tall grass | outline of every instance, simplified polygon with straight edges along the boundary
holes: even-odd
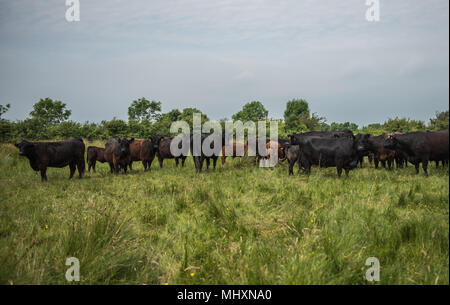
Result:
[[[191,157],[187,159],[185,168],[176,168],[174,160],[165,160],[163,170],[155,161],[150,172],[144,172],[142,165],[135,163],[133,172],[116,176],[109,173],[109,165],[97,164],[97,173],[87,173],[83,179],[68,180],[69,169],[48,169],[48,183],[41,183],[39,174],[33,172],[26,159],[18,156],[17,149],[7,144],[0,146],[0,283],[23,284],[66,284],[66,257],[77,257],[80,261],[81,284],[374,284],[365,280],[367,257],[378,257],[381,267],[380,284],[449,284],[449,169],[431,169],[429,178],[415,174],[413,167],[389,171],[368,166],[351,172],[349,178],[337,179],[336,169],[313,169],[311,176],[300,175],[288,176],[286,164],[277,165],[276,169],[254,168],[251,158],[228,158],[225,166],[196,175]]]

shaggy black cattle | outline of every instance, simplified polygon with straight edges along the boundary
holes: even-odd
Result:
[[[349,171],[357,167],[358,160],[361,153],[367,150],[367,138],[363,137],[359,139],[341,138],[313,137],[303,137],[299,143],[300,151],[299,161],[301,162],[301,166],[306,169],[307,174],[310,174],[312,164],[321,167],[336,167],[339,179],[341,177],[342,169],[344,169],[347,176],[348,176]]]
[[[177,167],[179,163],[180,158],[182,163],[182,167],[184,167],[186,158],[187,156],[182,155],[175,157],[171,152],[170,146],[174,138],[168,137],[163,137],[157,136],[152,138],[152,141],[154,146],[154,150],[158,159],[161,169],[163,166],[163,160],[166,159],[175,159],[176,165]],[[181,149],[181,142],[177,145],[179,146],[177,147]]]
[[[300,149],[299,145],[293,145],[287,144],[285,147],[285,156],[289,163],[289,175],[293,175],[293,168],[296,162],[298,162],[299,172],[301,168],[301,165],[299,161],[300,155]]]
[[[70,180],[73,176],[77,168],[79,173],[79,178],[82,178],[82,175],[85,169],[85,163],[84,159],[85,147],[84,143],[82,139],[71,140],[54,142],[33,142],[23,141],[14,145],[19,148],[19,154],[28,158],[32,169],[41,173],[41,180],[46,182],[47,178],[46,173],[47,167],[54,167],[61,168],[69,165],[70,169]]]
[[[449,131],[439,131],[435,132],[416,132],[406,133],[402,135],[389,135],[384,145],[387,149],[393,149],[401,151],[407,158],[409,162],[415,165],[417,175],[419,172],[420,163],[422,163],[422,167],[426,176],[428,176],[428,172],[427,170],[429,161],[442,161],[444,162],[449,159]]]
[[[347,138],[354,139],[354,135],[352,131],[348,130],[344,130],[342,131],[317,131],[307,132],[299,134],[295,133],[288,135],[290,139],[290,144],[293,145],[299,145],[303,138],[306,137],[312,137],[333,138]]]
[[[189,135],[190,139],[190,149],[193,156],[195,166],[198,173],[202,171],[203,163],[206,159],[207,170],[210,164],[210,159],[214,160],[213,161],[213,168],[215,169],[217,161],[219,157],[222,147],[226,145],[227,141],[224,133],[223,132],[220,138],[218,135],[201,133],[195,133]],[[210,154],[203,149],[203,145],[205,141],[209,141]],[[219,144],[216,148],[214,142],[218,142]],[[219,137],[216,141],[214,141],[214,137]]]
[[[95,169],[96,163],[97,161],[102,163],[106,162],[104,155],[105,148],[102,148],[93,146],[89,146],[87,149],[87,157],[88,169],[89,173],[92,167],[94,173],[96,171]]]
[[[131,161],[130,148],[130,144],[134,142],[134,138],[129,139],[123,138],[125,139],[110,139],[105,145],[105,150],[104,154],[105,160],[109,163],[111,174],[114,170],[115,174],[119,173],[120,169],[123,169],[126,174],[127,168]]]

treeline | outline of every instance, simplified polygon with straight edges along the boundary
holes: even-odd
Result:
[[[29,117],[25,120],[13,121],[7,120],[1,117],[10,109],[11,105],[0,105],[0,142],[13,142],[21,139],[40,140],[78,138],[84,138],[90,140],[100,139],[104,140],[114,137],[129,137],[148,138],[154,136],[165,136],[170,135],[170,127],[173,122],[180,120],[187,121],[192,127],[192,118],[194,113],[200,113],[202,117],[202,122],[209,120],[208,116],[196,108],[174,109],[163,114],[161,110],[161,102],[142,98],[133,101],[128,109],[128,122],[115,118],[109,121],[93,122],[86,122],[82,123],[69,120],[72,111],[63,102],[45,98],[35,103]],[[289,133],[295,132],[318,131],[337,131],[347,129],[357,132],[362,132],[376,135],[400,130],[404,132],[444,130],[449,128],[449,111],[437,112],[435,117],[430,119],[428,123],[407,118],[391,118],[383,123],[377,123],[360,127],[356,124],[351,122],[339,123],[333,122],[328,124],[325,118],[311,112],[308,103],[301,99],[295,99],[287,102],[283,119],[275,119],[279,124],[279,138],[286,138]],[[232,116],[231,120],[252,121],[256,122],[263,120],[269,121],[268,112],[260,101],[254,101],[244,105],[242,109]],[[229,119],[225,118],[219,121],[223,124]]]

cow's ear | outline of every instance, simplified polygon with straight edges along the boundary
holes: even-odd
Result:
[[[132,138],[127,142],[130,144],[134,142],[134,138]]]

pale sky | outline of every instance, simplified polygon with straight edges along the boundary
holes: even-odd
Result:
[[[407,117],[426,121],[438,111],[447,110],[449,101],[449,0],[381,0],[380,22],[368,22],[365,18],[367,7],[364,0],[217,0],[81,0],[81,21],[69,23],[65,20],[66,0],[0,0],[0,104],[12,104],[5,118],[12,120],[27,118],[34,102],[46,97],[63,101],[72,111],[71,119],[79,122],[109,120],[115,117],[127,120],[127,108],[133,100],[141,97],[161,101],[164,113],[176,108],[196,107],[213,119],[230,118],[248,102],[259,99],[269,111],[269,117],[282,118],[287,101],[293,98],[306,98],[312,111],[326,117],[328,123],[350,121],[362,125],[384,121],[389,117]]]

